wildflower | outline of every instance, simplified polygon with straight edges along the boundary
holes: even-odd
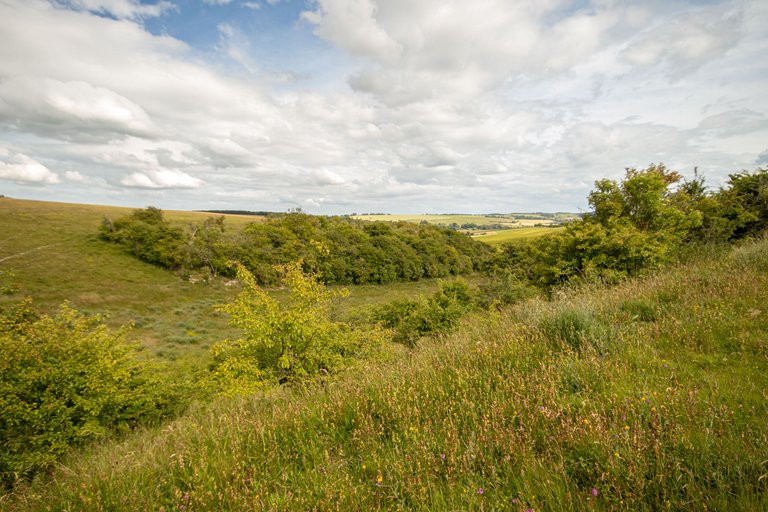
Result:
[[[593,497],[597,497],[598,495],[598,490],[596,488],[592,488],[591,493]]]
[[[383,481],[383,477],[381,473],[380,472],[377,476],[376,481],[377,485],[381,485]]]
[[[656,412],[656,408],[654,407],[652,407],[651,410],[651,412],[655,413]]]
[[[361,467],[364,472],[366,469],[366,465],[363,463]]]
[[[630,429],[629,425],[625,425],[624,429],[627,431],[631,430]]]
[[[484,492],[482,487],[479,487],[477,491],[477,494],[482,495],[483,493]]]
[[[615,452],[614,455],[617,459],[618,458],[620,457],[620,454],[617,452]]]
[[[441,460],[444,461],[445,461],[446,457],[445,453],[441,453],[440,456]]]
[[[513,504],[517,504],[518,502],[517,498],[513,498],[512,501]]]
[[[590,423],[588,419],[585,418],[583,421],[584,425],[589,425],[589,423]]]

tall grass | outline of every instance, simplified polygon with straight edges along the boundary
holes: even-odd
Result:
[[[553,302],[534,300],[508,310],[468,319],[457,333],[421,347],[409,357],[356,369],[341,380],[299,389],[283,389],[239,399],[222,399],[158,429],[139,432],[129,438],[73,454],[59,469],[0,502],[8,510],[621,510],[768,510],[768,307],[768,242],[741,247],[725,257],[681,266],[642,280],[629,281],[609,290],[592,287],[562,292]]]

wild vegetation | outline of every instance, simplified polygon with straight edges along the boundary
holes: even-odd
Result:
[[[594,211],[550,236],[507,245],[486,264],[484,279],[444,282],[427,296],[399,300],[340,315],[336,307],[347,291],[326,286],[330,233],[322,230],[324,221],[297,214],[245,228],[261,233],[289,232],[313,249],[274,269],[274,281],[262,278],[245,263],[231,267],[242,286],[238,296],[218,309],[228,315],[233,335],[212,345],[210,365],[193,378],[170,386],[115,331],[66,307],[54,315],[36,312],[26,300],[2,301],[1,351],[14,353],[0,373],[3,454],[0,472],[9,492],[0,503],[14,509],[230,509],[576,510],[587,509],[763,509],[768,492],[768,412],[765,398],[768,352],[765,342],[768,242],[756,239],[768,228],[768,170],[734,174],[723,189],[709,193],[698,176],[689,182],[658,164],[642,170],[629,169],[623,182],[599,181],[589,199]],[[193,258],[195,239],[202,232],[222,233],[216,217],[186,231],[170,224],[157,209],[146,209],[104,225],[101,232],[146,261],[170,267]],[[360,225],[370,241],[393,233],[376,224]],[[279,299],[260,285],[265,281],[286,287]],[[353,222],[330,220],[333,229],[355,230]],[[148,427],[120,440],[114,435],[141,425]],[[58,461],[69,446],[84,447],[70,452],[59,470]],[[178,418],[164,426],[151,426],[170,415]],[[16,293],[12,280],[2,286],[4,293]],[[199,402],[179,417],[195,396]]]
[[[238,261],[248,269],[260,285],[273,285],[279,282],[279,266],[301,260],[305,271],[316,273],[325,284],[341,284],[388,283],[463,274],[479,269],[490,250],[487,246],[451,230],[430,225],[415,225],[408,223],[361,222],[342,217],[317,217],[299,213],[269,216],[265,221],[248,224],[242,231],[225,236],[223,217],[211,218],[184,231],[165,220],[160,209],[150,207],[112,221],[106,217],[99,233],[103,239],[118,243],[141,260],[168,268],[189,271],[204,269],[211,274],[235,275],[231,261]]]

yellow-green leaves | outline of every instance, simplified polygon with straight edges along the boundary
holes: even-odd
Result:
[[[288,291],[288,299],[280,302],[258,286],[252,274],[243,266],[238,266],[237,275],[245,288],[232,303],[223,305],[218,308],[229,314],[231,324],[243,330],[239,339],[222,341],[212,348],[214,362],[212,375],[215,383],[226,393],[248,392],[284,382],[290,382],[317,375],[334,373],[345,367],[360,353],[381,337],[372,331],[365,332],[331,319],[329,308],[333,298],[347,295],[347,290],[329,290],[313,274],[304,273],[301,260],[277,268]]]

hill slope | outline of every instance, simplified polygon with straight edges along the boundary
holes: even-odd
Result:
[[[768,413],[765,394],[768,387],[768,311],[768,242],[764,241],[610,289],[587,289],[565,292],[552,302],[534,301],[486,318],[471,318],[459,332],[388,365],[360,368],[340,381],[299,390],[284,389],[244,399],[223,399],[165,426],[74,455],[51,480],[42,479],[3,504],[12,510],[505,510],[765,510],[768,505]]]
[[[182,280],[172,273],[140,261],[120,249],[97,239],[97,229],[104,216],[117,217],[131,212],[129,208],[29,201],[0,198],[0,270],[13,272],[20,289],[18,294],[34,297],[37,306],[48,312],[53,311],[65,300],[81,311],[109,315],[109,323],[115,326],[136,322],[131,338],[159,354],[174,358],[178,355],[206,354],[198,348],[218,339],[227,331],[224,317],[213,312],[212,305],[229,299],[234,294],[221,280],[208,286],[196,285]],[[211,214],[191,212],[167,212],[168,219],[180,225],[205,218]],[[226,222],[234,226],[252,222],[253,218],[228,216]],[[0,296],[0,301],[16,299]]]

